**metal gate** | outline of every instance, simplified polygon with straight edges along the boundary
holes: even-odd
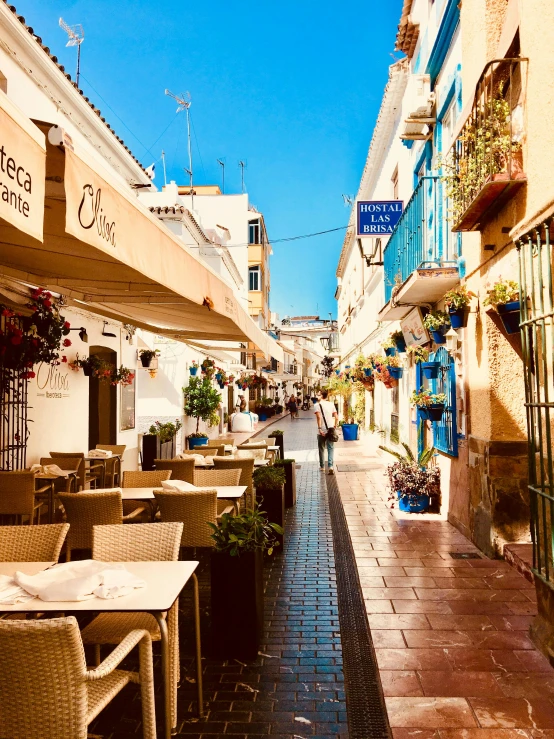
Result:
[[[554,313],[552,267],[553,252],[554,218],[549,218],[519,239],[516,245],[519,253],[520,323],[525,385],[525,402],[528,432],[530,513],[533,548],[533,569],[536,575],[554,588],[553,553],[554,483],[552,442],[554,430],[554,336],[553,327]]]

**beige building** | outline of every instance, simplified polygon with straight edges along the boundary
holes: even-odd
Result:
[[[260,328],[267,329],[270,323],[270,310],[269,306],[270,294],[270,267],[269,258],[273,252],[268,239],[263,215],[254,210],[251,216],[258,215],[249,220],[248,249],[248,289],[249,311],[250,315]]]

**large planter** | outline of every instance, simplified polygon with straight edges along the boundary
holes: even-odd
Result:
[[[446,340],[443,332],[441,328],[437,330],[432,330],[431,332],[433,340],[435,344],[445,344]]]
[[[426,511],[429,506],[430,500],[429,496],[425,494],[399,497],[399,509],[404,512],[415,513],[420,513]]]
[[[191,376],[196,376],[198,369],[198,367],[189,367],[189,371]]]
[[[285,473],[284,500],[285,508],[293,507],[296,503],[296,463],[294,459],[283,464],[279,462],[276,463],[277,466],[282,467]]]
[[[433,404],[428,406],[418,407],[420,413],[420,417],[425,420],[429,420],[433,422],[437,422],[441,420],[445,409],[445,404]]]
[[[284,434],[276,436],[271,436],[269,437],[272,441],[274,445],[279,447],[281,460],[285,457],[284,452]]]
[[[452,328],[455,329],[463,328],[467,327],[468,318],[469,314],[469,307],[453,310],[455,311],[450,310],[449,313]]]
[[[147,368],[151,365],[153,357],[145,355],[141,355],[140,357],[140,361],[143,368]]]
[[[237,557],[232,557],[226,553],[211,552],[211,611],[212,649],[215,657],[222,659],[232,659],[255,660],[258,655],[264,623],[263,574],[263,554],[261,550],[246,552]]]
[[[388,367],[388,371],[391,377],[395,379],[399,379],[402,378],[403,374],[403,367]]]
[[[265,511],[266,518],[270,523],[274,523],[280,526],[284,529],[285,509],[284,486],[281,486],[279,490],[270,490],[259,487],[255,487],[256,501],[259,505],[261,510]],[[275,537],[279,544],[273,551],[278,554],[283,552],[284,544],[284,534],[279,534],[275,533]]]
[[[196,447],[203,446],[208,444],[209,439],[204,437],[198,438],[190,437],[188,438],[188,442],[189,450],[194,448]]]
[[[259,419],[259,421],[263,422],[268,420],[266,419],[268,418],[266,413],[261,411],[258,413]]]
[[[439,375],[440,365],[439,361],[431,361],[427,362],[422,362],[422,371],[424,375],[427,379],[437,379]]]
[[[385,349],[385,355],[388,356],[396,356],[397,352],[397,351],[396,347],[390,347]]]
[[[502,321],[505,330],[507,334],[515,334],[520,332],[520,301],[512,301],[512,302],[497,306],[497,311]]]
[[[154,459],[172,459],[175,455],[175,438],[168,442],[161,443],[157,435],[149,434],[145,434],[142,438],[142,463],[141,467],[143,471],[155,470]]]
[[[357,440],[358,436],[358,424],[343,424],[341,427],[344,441],[350,441]]]

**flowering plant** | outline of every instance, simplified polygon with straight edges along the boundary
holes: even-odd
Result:
[[[78,354],[77,354],[75,359],[67,364],[72,371],[77,371],[82,368],[86,375],[91,375],[101,368],[103,361],[98,356],[93,354],[86,358],[80,358]]]
[[[26,306],[33,311],[30,315],[23,315],[4,305],[0,305],[0,363],[9,369],[17,371],[22,378],[34,377],[33,366],[41,362],[56,364],[67,361],[65,357],[60,358],[60,348],[71,346],[71,341],[67,338],[71,326],[60,313],[58,304],[50,293],[39,287],[31,292],[32,300]]]
[[[417,345],[409,345],[407,349],[408,354],[412,356],[415,363],[427,362],[429,358],[429,351],[424,347]]]
[[[429,390],[422,387],[419,392],[414,390],[410,398],[410,403],[419,407],[427,407],[433,405],[445,405],[447,402],[447,395],[443,393],[433,394]]]
[[[442,326],[446,326],[450,325],[450,318],[446,312],[442,311],[430,311],[423,320],[423,324],[428,330],[435,331],[439,330]]]
[[[495,283],[492,288],[487,291],[487,296],[484,301],[484,305],[489,305],[496,309],[498,305],[504,305],[511,302],[519,301],[519,285],[515,281],[509,280],[503,280],[501,279]]]
[[[467,285],[463,284],[456,288],[445,293],[444,298],[445,304],[451,313],[452,312],[466,308],[469,304],[472,298],[477,296],[474,293],[468,290]]]
[[[155,435],[159,437],[161,443],[165,443],[171,441],[182,427],[182,422],[177,418],[174,423],[170,422],[162,423],[158,421],[151,425],[148,433],[151,435]]]
[[[204,374],[209,377],[213,376],[215,369],[215,361],[205,357],[201,365],[201,370],[202,374]]]
[[[118,385],[116,384],[128,385],[132,384],[135,377],[135,373],[128,368],[121,365],[118,370],[115,366],[112,366],[111,374],[109,378],[110,385]]]

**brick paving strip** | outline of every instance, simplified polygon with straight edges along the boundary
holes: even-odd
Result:
[[[339,471],[336,478],[348,523],[386,701],[389,720],[395,739],[504,739],[554,736],[554,670],[528,637],[529,624],[536,611],[534,586],[504,561],[484,559],[455,559],[450,553],[481,554],[469,541],[446,521],[399,513],[388,505],[383,460],[375,454],[376,442],[370,437],[364,442],[339,443],[335,452]]]

